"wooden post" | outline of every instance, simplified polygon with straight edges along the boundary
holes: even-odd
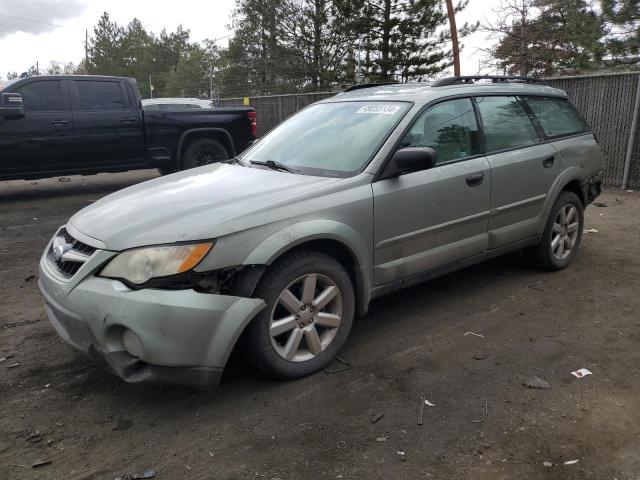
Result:
[[[449,21],[451,34],[453,59],[454,71],[454,76],[460,76],[460,65],[459,50],[458,37],[454,10],[452,0],[446,0],[447,10]]]

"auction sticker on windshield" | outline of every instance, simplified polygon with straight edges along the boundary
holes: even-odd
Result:
[[[357,114],[370,113],[376,114],[393,115],[399,111],[401,107],[397,105],[373,104],[369,104],[361,107],[356,111]]]

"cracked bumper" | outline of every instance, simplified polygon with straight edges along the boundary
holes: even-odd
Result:
[[[44,298],[48,318],[61,337],[69,344],[130,383],[147,382],[188,385],[200,388],[209,388],[216,385],[233,347],[245,327],[266,304],[259,299],[200,293],[191,290],[130,290],[121,282],[89,275],[80,281],[64,282],[54,276],[44,260],[40,264],[39,286]]]

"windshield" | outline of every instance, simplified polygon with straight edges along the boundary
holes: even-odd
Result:
[[[243,160],[258,162],[274,161],[285,165],[304,174],[326,176],[346,177],[359,172],[366,166],[390,133],[411,106],[407,102],[377,102],[341,102],[317,104],[303,110],[284,122],[273,130],[242,155]]]

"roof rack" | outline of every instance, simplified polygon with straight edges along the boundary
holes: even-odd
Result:
[[[356,84],[351,86],[344,90],[344,92],[348,92],[357,90],[362,89],[375,87],[380,86],[397,84],[400,82],[394,81],[383,81],[381,82],[368,83],[360,84]]]
[[[454,85],[474,84],[481,80],[489,80],[493,83],[520,83],[543,84],[547,84],[542,80],[537,78],[521,76],[490,76],[486,75],[484,76],[459,76],[445,77],[435,81],[431,85],[431,87],[438,87]]]

